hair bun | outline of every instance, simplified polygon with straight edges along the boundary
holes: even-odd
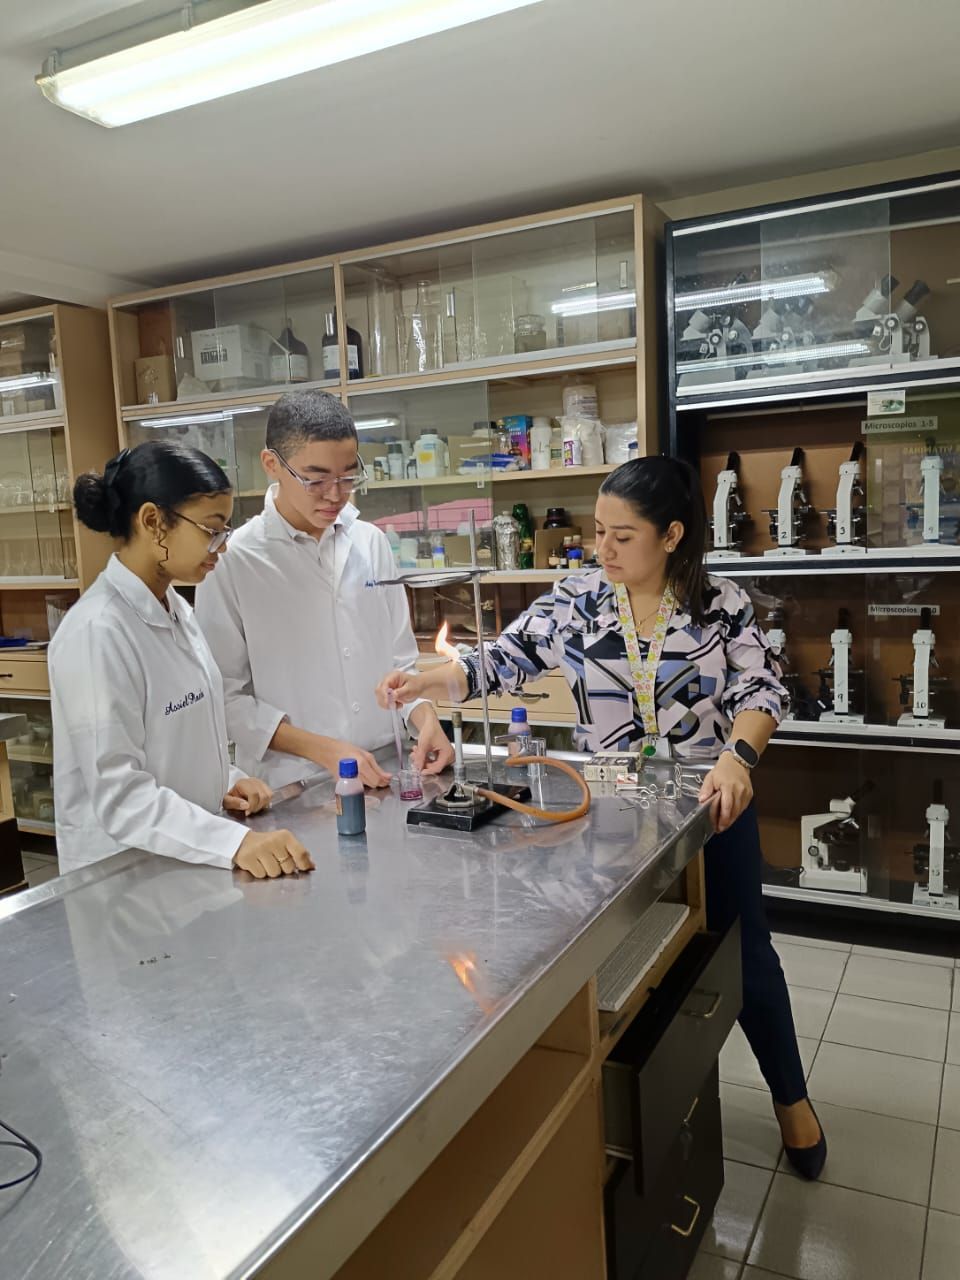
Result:
[[[77,517],[86,527],[94,531],[119,536],[122,531],[117,529],[117,517],[120,504],[115,490],[103,477],[93,473],[87,473],[80,476],[75,483],[73,498]]]

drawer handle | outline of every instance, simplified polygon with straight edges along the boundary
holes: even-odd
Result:
[[[696,1096],[689,1110],[682,1123],[683,1126],[687,1126],[692,1118],[699,1103],[699,1096]]]
[[[685,1009],[684,1013],[688,1016],[704,1020],[710,1020],[717,1012],[722,1002],[723,996],[722,992],[716,992],[714,996],[713,1000],[709,1009],[702,1012],[691,1009]]]
[[[689,1238],[692,1234],[695,1228],[699,1218],[701,1210],[701,1205],[694,1199],[688,1195],[683,1195],[684,1202],[692,1206],[694,1210],[690,1223],[686,1229],[682,1229],[675,1224],[671,1222],[671,1230],[677,1234],[684,1238]]]
[[[515,695],[522,701],[532,703],[547,699],[550,696],[549,693],[524,693],[520,692]]]
[[[10,679],[14,678],[14,673],[0,673],[0,678],[5,679]]]

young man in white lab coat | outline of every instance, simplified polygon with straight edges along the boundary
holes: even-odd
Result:
[[[361,520],[349,497],[363,476],[356,430],[347,408],[336,398],[319,390],[286,394],[270,410],[261,462],[271,482],[263,511],[238,530],[231,542],[229,556],[197,591],[195,613],[224,677],[228,727],[240,769],[254,769],[273,789],[323,769],[336,774],[340,758],[356,757],[365,786],[387,786],[390,777],[371,752],[393,741],[392,716],[377,705],[373,689],[382,671],[397,667],[413,671],[418,653],[403,587],[368,587],[369,581],[397,576],[390,544],[379,527]],[[417,739],[412,760],[423,771],[438,772],[452,761],[452,750],[431,703],[421,700],[402,711]]]

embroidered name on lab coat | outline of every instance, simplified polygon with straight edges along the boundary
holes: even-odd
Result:
[[[205,694],[203,690],[198,690],[186,693],[181,701],[168,703],[165,710],[165,716],[169,716],[205,699]]]

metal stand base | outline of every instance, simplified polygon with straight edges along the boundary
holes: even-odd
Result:
[[[947,892],[940,895],[931,895],[927,887],[923,885],[917,884],[914,889],[913,896],[913,905],[942,910],[946,912],[960,912],[960,894]]]
[[[824,557],[863,557],[869,553],[869,549],[865,546],[853,544],[836,544],[822,548],[820,554]]]
[[[819,718],[821,723],[840,724],[854,724],[861,725],[865,723],[865,719],[863,715],[859,714],[843,714],[832,712],[824,712]]]
[[[470,807],[446,807],[442,802],[445,797],[436,797],[426,804],[410,808],[407,812],[406,821],[408,825],[420,825],[456,831],[472,832],[507,810],[484,797],[477,797]],[[484,783],[484,788],[522,802],[529,800],[531,795],[530,788],[523,784]]]
[[[863,894],[867,893],[867,876],[864,870],[840,870],[831,868],[803,869],[800,873],[799,882],[800,888]]]
[[[897,723],[898,727],[903,727],[921,729],[945,729],[945,719],[937,717],[918,717],[908,713],[905,713],[899,717]]]
[[[769,549],[764,552],[764,556],[768,558],[797,558],[809,556],[810,552],[807,549],[799,547],[776,547],[778,548]]]

